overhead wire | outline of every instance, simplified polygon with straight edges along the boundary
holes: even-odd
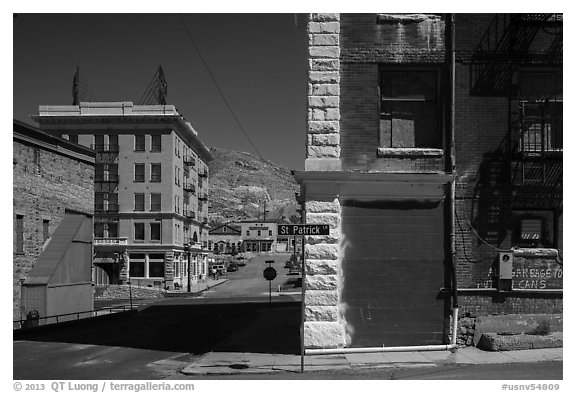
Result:
[[[186,24],[184,17],[180,14],[178,14],[181,22],[187,34],[210,78],[214,84],[217,90],[225,104],[227,108],[233,117],[236,123],[260,159],[264,159],[263,155],[259,151],[244,128],[230,105],[212,72],[195,41],[193,36],[191,32]]]

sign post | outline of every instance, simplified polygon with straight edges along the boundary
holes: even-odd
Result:
[[[275,262],[273,260],[265,261],[265,263],[270,264],[264,269],[263,274],[264,278],[269,281],[269,303],[271,303],[271,285],[272,281],[276,278],[277,274],[276,270],[270,265]]]
[[[278,235],[290,236],[294,236],[294,248],[296,248],[296,240],[298,236],[302,236],[302,253],[301,260],[302,292],[301,331],[301,372],[304,373],[304,330],[305,308],[305,284],[306,280],[305,278],[306,274],[305,269],[305,236],[310,236],[329,235],[330,227],[328,224],[278,224]],[[304,210],[302,216],[302,221],[305,221]]]

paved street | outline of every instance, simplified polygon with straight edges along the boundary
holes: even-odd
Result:
[[[272,282],[272,290],[275,296],[278,295],[278,286],[283,284],[289,279],[297,277],[287,275],[288,269],[284,268],[284,263],[290,259],[290,254],[265,254],[261,255],[257,255],[248,261],[246,266],[240,267],[238,271],[227,273],[226,278],[230,281],[222,285],[217,286],[203,293],[201,297],[208,298],[227,298],[250,297],[261,297],[268,298],[269,288],[269,284],[267,280],[263,278],[263,270],[269,265],[264,261],[273,260],[275,261],[272,265],[277,272],[277,276]],[[300,291],[301,287],[290,291]]]
[[[229,281],[212,289],[202,297],[180,298],[170,298],[149,304],[137,313],[116,315],[111,318],[80,322],[72,325],[50,328],[15,338],[13,362],[14,379],[159,379],[174,376],[197,356],[213,350],[296,354],[300,352],[299,331],[301,312],[300,302],[289,296],[274,295],[272,305],[268,304],[268,284],[261,274],[265,265],[264,260],[274,259],[279,274],[274,283],[283,283],[287,278],[283,264],[289,258],[285,255],[260,255],[238,271],[226,275]]]

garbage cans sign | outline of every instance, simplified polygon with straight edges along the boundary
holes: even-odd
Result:
[[[277,275],[277,273],[275,269],[273,267],[269,266],[270,267],[265,268],[263,272],[263,275],[266,280],[271,281],[275,279]]]

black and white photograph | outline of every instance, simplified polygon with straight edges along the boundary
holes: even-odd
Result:
[[[318,389],[304,381],[323,381],[327,387],[347,389],[465,389],[469,391],[565,391],[571,378],[564,370],[564,322],[563,129],[563,9],[557,4],[541,4],[507,12],[497,6],[469,11],[448,3],[436,5],[371,3],[357,10],[338,2],[273,7],[225,2],[195,11],[192,6],[120,4],[105,7],[73,5],[63,7],[12,5],[12,251],[12,347],[11,391],[129,391],[196,390],[285,391]],[[554,13],[529,13],[550,8]]]

